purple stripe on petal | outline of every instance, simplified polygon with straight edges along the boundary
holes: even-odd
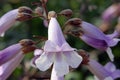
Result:
[[[9,29],[16,21],[15,19],[16,19],[18,13],[18,9],[13,9],[15,10],[12,10],[7,13],[0,18],[0,34],[1,36],[4,32],[5,34],[5,31]]]
[[[106,42],[103,40],[98,39],[87,36],[83,34],[84,35],[80,36],[81,39],[89,45],[95,48],[102,50],[106,50],[107,46],[108,47]]]
[[[0,52],[0,65],[1,65],[8,61],[17,55],[20,51],[22,47],[20,44],[15,44],[1,51]]]
[[[53,69],[54,67],[56,71],[56,75],[59,76],[63,76],[68,73],[69,73],[69,66],[66,60],[65,59],[65,55],[61,53],[57,53],[59,54],[56,54],[55,59],[55,61],[53,65]]]
[[[100,29],[93,25],[87,22],[83,21],[82,20],[82,24],[79,26],[83,27],[81,28],[84,34],[91,37],[98,39],[107,41],[107,37],[106,36]]]

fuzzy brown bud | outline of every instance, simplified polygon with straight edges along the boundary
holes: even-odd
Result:
[[[31,45],[33,46],[22,47],[22,50],[24,54],[34,51],[36,48],[36,46],[35,45]]]
[[[33,12],[31,8],[24,6],[22,7],[20,7],[18,11],[20,13],[25,13],[32,14]]]
[[[23,46],[30,46],[35,44],[35,42],[29,39],[24,39],[18,42]]]
[[[25,13],[18,13],[16,20],[19,21],[26,21],[32,19],[34,17],[32,15]]]
[[[82,65],[83,64],[87,65],[89,61],[89,56],[86,51],[82,50],[78,50],[80,51],[77,51],[79,55],[81,55],[83,59],[82,61]]]
[[[67,17],[71,17],[73,13],[71,9],[64,9],[66,10],[62,10],[59,14]]]
[[[69,19],[65,24],[66,25],[79,26],[80,26],[80,25],[82,22],[83,21],[79,18],[71,18],[73,19]]]

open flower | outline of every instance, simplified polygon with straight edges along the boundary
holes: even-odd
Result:
[[[119,78],[120,77],[119,73],[120,75],[120,70],[116,69],[115,65],[113,63],[109,62],[104,66],[103,66],[96,61],[94,60],[90,60],[87,66],[87,67],[95,76],[95,80],[113,80]]]
[[[52,17],[51,16],[50,22],[48,28],[49,28],[48,31],[48,39],[45,43],[44,47],[43,52],[40,57],[35,60],[36,67],[38,67],[41,71],[45,71],[50,68],[50,67],[53,63],[53,70],[51,76],[52,74],[51,79],[52,80],[61,80],[59,79],[55,79],[55,77],[60,78],[62,77],[69,72],[69,66],[71,66],[73,68],[77,68],[81,62],[82,61],[82,57],[78,55],[74,48],[71,48],[67,42],[66,41],[63,35],[58,22],[57,22],[56,18]]]
[[[78,18],[72,18],[74,19],[70,19],[65,25],[72,25],[73,27],[71,29],[67,30],[69,32],[74,35],[79,37],[80,38],[89,45],[100,50],[103,50],[107,52],[109,57],[110,57],[111,62],[112,61],[114,60],[114,55],[113,57],[112,51],[110,47],[112,47],[116,45],[117,45],[117,44],[120,40],[120,39],[116,38],[117,36],[118,38],[119,33],[118,31],[114,31],[114,33],[109,35],[105,35],[102,31],[95,26],[87,22],[83,21],[82,21]],[[69,28],[67,27],[66,27],[67,29]]]

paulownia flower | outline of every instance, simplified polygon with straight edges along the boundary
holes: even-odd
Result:
[[[119,73],[120,75],[120,71],[118,68],[117,70],[115,66],[112,62],[108,62],[105,66],[103,66],[96,61],[94,60],[90,60],[87,66],[87,67],[95,76],[95,80],[114,80],[120,77]]]
[[[23,52],[21,50],[22,46],[19,44],[15,44],[1,51],[0,52],[0,80],[6,80],[17,66],[18,66],[24,55],[22,54]]]
[[[0,36],[4,36],[4,33],[12,26],[17,22],[15,21],[24,21],[32,18],[32,14],[31,16],[32,12],[32,10],[30,8],[23,6],[25,7],[21,7],[17,9],[12,10],[3,15],[0,19]]]
[[[41,53],[41,54],[35,61],[35,63],[36,67],[42,71],[45,71],[50,68],[50,65],[51,67],[53,63],[53,67],[51,76],[51,80],[61,80],[65,77],[62,77],[69,72],[69,66],[71,66],[73,68],[77,68],[80,64],[82,60],[82,57],[78,55],[76,51],[75,51],[76,49],[70,47],[68,43],[66,41],[64,37],[60,28],[60,26],[55,17],[51,17],[50,22],[48,28],[48,40],[46,41],[44,46],[43,53]]]
[[[18,14],[18,9],[13,9],[15,10],[12,10],[8,12],[0,18],[0,36],[4,36],[5,31],[9,29],[14,23],[15,25],[16,20],[15,20]]]
[[[119,11],[120,7],[120,4],[118,3],[116,3],[114,4],[109,7],[103,12],[102,17],[103,21],[107,22],[111,22],[113,18],[118,17],[116,16],[120,16],[120,9]]]
[[[65,25],[69,25],[70,26],[66,27],[67,31],[66,29],[67,32],[76,36],[80,38],[89,45],[97,49],[102,50],[107,52],[110,59],[112,62],[114,59],[114,55],[113,57],[112,51],[110,47],[112,47],[116,45],[117,45],[117,44],[120,40],[120,39],[116,38],[117,36],[118,38],[119,33],[118,31],[114,31],[114,33],[109,35],[105,35],[100,29],[93,25],[87,22],[83,21],[82,21],[78,18],[74,18],[67,21]],[[72,24],[72,28],[71,26]]]
[[[33,42],[31,40],[25,39],[26,40],[21,40],[20,43],[12,45],[5,49],[1,51],[0,52],[0,80],[6,80],[14,70],[19,64],[23,58],[24,57],[24,53],[26,53],[34,50],[35,48],[35,46],[33,46]]]

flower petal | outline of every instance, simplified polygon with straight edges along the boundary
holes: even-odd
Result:
[[[112,38],[119,37],[119,32],[115,30],[112,34],[105,35],[108,37]]]
[[[13,25],[16,21],[15,19],[16,19],[18,13],[18,9],[13,9],[15,10],[12,10],[7,13],[0,18],[0,35],[1,35]]]
[[[38,58],[35,60],[35,63],[38,69],[40,69],[42,71],[47,71],[45,70],[49,69],[53,62],[54,57],[54,53],[44,53],[46,52],[42,53],[42,55]]]
[[[61,50],[64,51],[74,51],[75,49],[76,48],[72,48],[68,43],[64,43],[61,47]]]
[[[37,48],[34,52],[34,56],[37,56],[42,54],[44,52],[42,50],[38,49]]]
[[[35,63],[36,59],[40,57],[40,55],[36,55],[35,58],[34,56],[30,62],[31,66],[35,68],[37,68]]]
[[[60,53],[56,54],[56,56],[55,61],[53,67],[54,69],[55,67],[56,75],[60,77],[63,76],[69,72],[69,67],[66,61],[65,60],[65,56],[61,53]]]
[[[58,76],[56,75],[56,71],[54,67],[53,67],[51,75],[51,79],[49,80],[64,80],[64,76]]]
[[[115,65],[111,62],[108,62],[104,67],[105,69],[111,72],[115,71],[116,69]]]
[[[113,46],[117,45],[117,44],[120,40],[120,39],[116,38],[115,38],[113,39],[112,39],[107,42],[109,47],[113,47]]]
[[[66,42],[62,32],[60,28],[60,26],[57,20],[55,19],[57,18],[51,18],[51,20],[50,20],[48,28],[49,28],[48,31],[48,40],[50,40],[56,44],[60,47],[61,47],[64,42]]]
[[[110,76],[109,76],[104,79],[105,80],[115,80]]]
[[[96,39],[104,40],[107,41],[107,37],[106,36],[100,29],[93,25],[84,21],[83,20],[81,26],[84,33],[85,34]]]
[[[24,54],[23,56],[22,52],[19,53],[12,59],[6,63],[0,66],[0,80],[6,80],[10,75],[13,71],[19,64],[23,58]]]
[[[67,63],[73,68],[77,68],[80,64],[82,61],[82,57],[81,56],[76,53],[78,52],[73,51],[64,53],[65,54]]]
[[[103,20],[107,22],[110,22],[113,18],[117,16],[116,13],[117,12],[119,8],[119,4],[114,4],[112,5],[105,10],[102,15]]]
[[[114,56],[112,52],[111,48],[108,47],[106,50],[107,53],[111,61],[114,61]]]
[[[56,46],[58,45],[49,40],[48,39],[45,43],[44,50],[46,52],[56,52],[60,51],[59,48],[60,50],[59,46]]]
[[[113,79],[115,79],[120,78],[120,70],[117,70],[113,72],[112,75]]]
[[[104,50],[108,47],[107,43],[103,40],[98,39],[90,37],[84,34],[81,36],[80,37],[81,39],[89,45],[100,50]]]

